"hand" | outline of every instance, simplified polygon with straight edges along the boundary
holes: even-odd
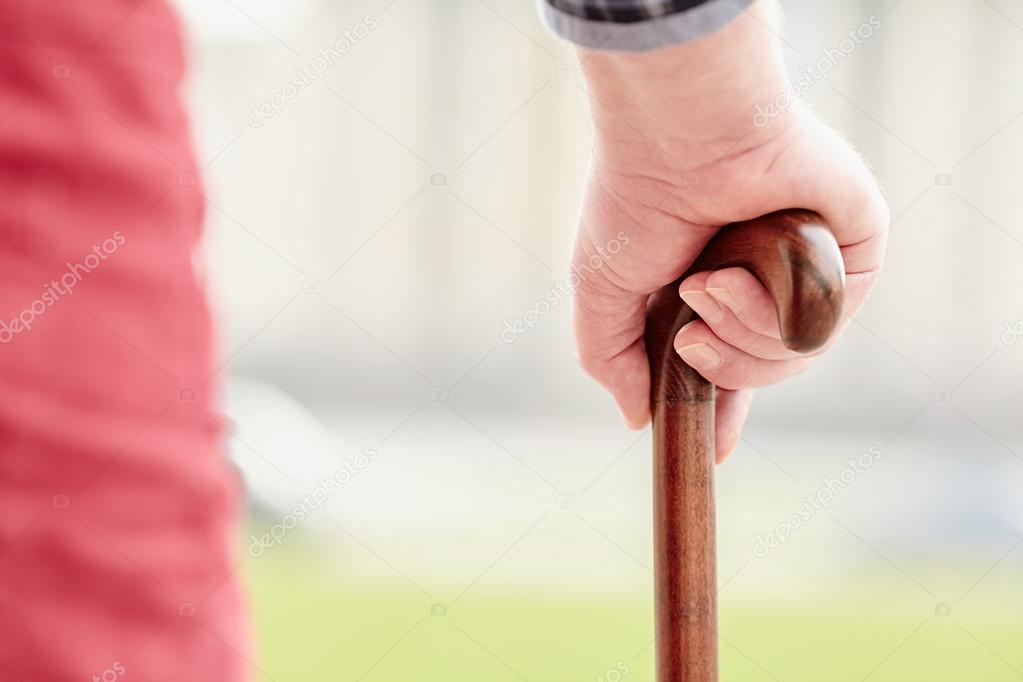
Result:
[[[773,101],[787,86],[774,28],[777,22],[774,4],[760,0],[725,29],[691,43],[643,54],[582,52],[582,64],[588,83],[595,126],[595,145],[571,267],[577,279],[574,309],[578,355],[583,368],[612,393],[628,426],[638,429],[649,423],[649,368],[643,341],[647,297],[684,273],[720,226],[790,207],[818,211],[832,229],[841,248],[848,276],[844,314],[851,315],[864,303],[882,262],[889,209],[870,172],[846,142],[798,103],[772,120],[754,119],[758,106]],[[788,350],[781,344],[775,307],[764,287],[747,270],[733,269],[693,274],[680,284],[680,296],[702,317],[681,330],[674,343],[683,359],[719,388],[716,409],[717,461],[723,461],[736,445],[756,387],[774,383],[805,370],[812,358]]]

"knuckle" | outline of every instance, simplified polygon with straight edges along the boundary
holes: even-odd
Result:
[[[724,339],[736,347],[755,351],[766,351],[769,347],[767,342],[769,338],[755,332],[744,324],[736,324],[733,328],[728,330],[730,339]]]

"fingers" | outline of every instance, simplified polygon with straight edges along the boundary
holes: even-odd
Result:
[[[775,304],[764,286],[749,272],[740,268],[730,268],[710,273],[699,273],[684,280],[680,286],[680,296],[708,325],[717,337],[726,343],[750,355],[767,360],[788,360],[820,354],[823,349],[810,354],[801,354],[787,348],[781,340]]]
[[[716,461],[719,465],[726,460],[738,445],[741,436],[741,432],[750,409],[753,397],[753,391],[748,389],[733,391],[718,388],[715,405],[715,423]]]
[[[699,372],[704,378],[720,387],[733,390],[758,387],[772,384],[804,371],[812,360],[811,356],[798,356],[794,359],[784,360],[770,360],[757,357],[727,343],[718,337],[703,320],[694,320],[682,328],[675,337],[674,347],[684,361]]]
[[[687,278],[680,285],[680,295],[701,318],[684,326],[675,337],[674,346],[682,358],[705,378],[720,387],[733,390],[753,388],[777,382],[803,371],[811,361],[812,355],[801,355],[785,347],[780,338],[776,307],[765,287],[749,272],[741,268],[729,268],[718,271],[698,273]]]
[[[716,336],[725,342],[757,357],[774,360],[791,359],[797,355],[785,347],[781,340],[773,302],[762,285],[745,270],[733,268],[715,273],[699,273],[684,280],[679,288],[681,298],[708,324]]]
[[[724,305],[749,329],[757,333],[779,340],[781,338],[775,304],[767,290],[755,276],[743,268],[729,268],[709,273],[705,286],[712,296]]]

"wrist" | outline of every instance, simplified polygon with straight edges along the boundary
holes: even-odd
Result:
[[[774,0],[758,0],[724,29],[691,42],[646,53],[581,52],[581,62],[588,84],[599,155],[612,164],[624,155],[631,163],[636,155],[653,154],[662,161],[676,164],[681,160],[690,169],[756,146],[773,136],[785,122],[777,121],[758,126],[754,121],[757,105],[770,100],[785,90],[787,82],[778,37],[778,12]]]

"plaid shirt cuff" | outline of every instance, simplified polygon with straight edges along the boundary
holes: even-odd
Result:
[[[538,0],[541,14],[549,29],[556,34],[581,46],[598,50],[645,51],[690,41],[722,28],[752,4],[752,0]]]

